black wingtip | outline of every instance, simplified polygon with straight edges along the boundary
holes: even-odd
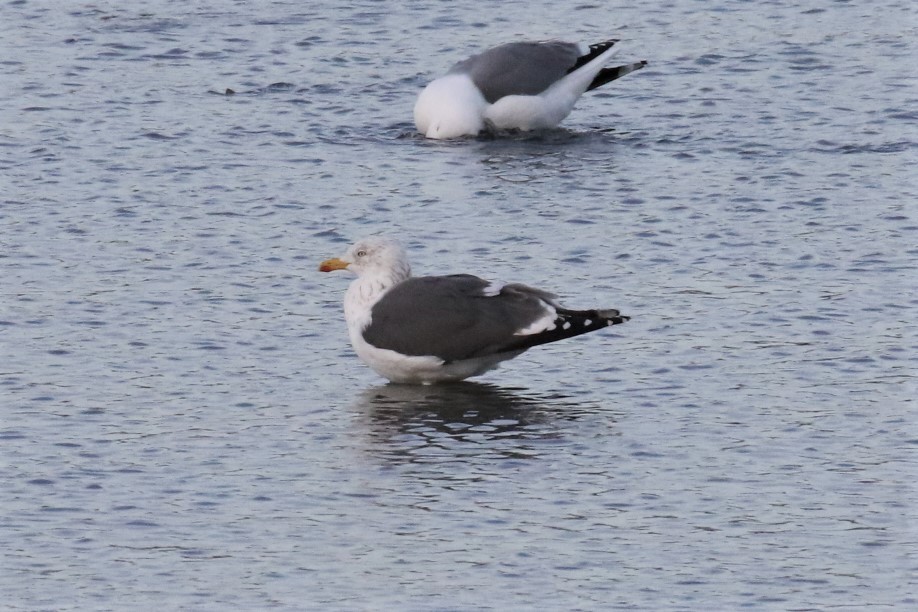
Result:
[[[557,317],[553,328],[536,334],[520,336],[514,342],[507,345],[503,350],[507,351],[525,349],[544,344],[574,337],[628,321],[631,317],[621,314],[617,309],[589,310],[580,311],[557,308]]]
[[[606,325],[610,326],[624,323],[630,320],[632,318],[630,316],[622,315],[611,317],[606,317],[604,320],[606,321]]]
[[[584,55],[579,57],[571,68],[566,72],[570,73],[578,69],[591,61],[612,47],[619,42],[619,39],[610,39],[605,41],[589,45],[589,51]]]
[[[608,39],[608,40],[592,44],[588,46],[594,56],[598,55],[618,43],[621,39]]]
[[[629,320],[631,316],[623,315],[616,309],[605,309],[601,310],[582,311],[573,313],[575,315],[587,319],[595,319],[604,322],[605,326],[609,326],[623,323]]]
[[[647,64],[646,59],[630,64],[602,69],[593,80],[586,91],[592,90],[640,69],[644,68]]]

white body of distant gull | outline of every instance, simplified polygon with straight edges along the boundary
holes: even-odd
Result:
[[[415,123],[419,132],[431,139],[446,139],[478,134],[485,130],[532,130],[556,127],[571,111],[576,101],[584,92],[594,89],[644,67],[645,61],[610,67],[605,67],[617,49],[615,39],[588,46],[559,41],[508,43],[482,52],[456,64],[446,75],[431,82],[420,94],[414,108]]]
[[[481,374],[537,345],[564,339],[625,322],[630,318],[613,309],[591,310],[571,310],[560,306],[553,294],[521,284],[496,284],[468,274],[440,276],[412,277],[406,253],[396,240],[380,237],[371,237],[353,244],[343,256],[323,261],[318,269],[324,272],[347,269],[358,275],[346,292],[344,308],[350,339],[357,355],[379,374],[393,382],[420,384],[460,380]]]

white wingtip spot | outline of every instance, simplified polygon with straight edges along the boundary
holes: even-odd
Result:
[[[590,319],[586,319],[582,322],[584,326],[588,326],[592,325],[593,321]]]
[[[572,326],[571,322],[569,321],[565,321],[562,326],[563,331],[564,330],[567,330],[571,328]]]

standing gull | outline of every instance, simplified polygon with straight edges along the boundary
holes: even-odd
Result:
[[[414,108],[415,123],[419,132],[432,139],[445,139],[477,134],[485,129],[496,130],[510,129],[533,130],[557,126],[571,111],[578,98],[586,91],[594,89],[644,67],[647,61],[606,68],[606,64],[617,49],[617,40],[609,40],[589,46],[560,41],[508,43],[482,52],[456,64],[446,75],[431,82],[420,94]]]
[[[396,241],[381,237],[370,237],[351,246],[342,257],[323,261],[318,269],[324,273],[347,268],[358,275],[346,292],[344,310],[351,342],[358,356],[380,375],[396,383],[427,384],[444,381],[456,381],[481,374],[537,345],[564,339],[625,322],[630,318],[613,309],[576,311],[561,307],[553,294],[521,284],[496,284],[468,274],[441,276],[412,277],[406,253]]]

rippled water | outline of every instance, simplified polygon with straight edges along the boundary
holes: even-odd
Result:
[[[564,6],[547,2],[505,2],[485,15],[476,2],[355,3],[330,9],[299,2],[250,3],[213,0],[196,4],[7,2],[0,11],[0,299],[1,589],[6,609],[295,609],[506,610],[914,608],[917,596],[916,449],[918,120],[915,65],[916,11],[907,1],[790,3],[702,2]],[[573,306],[617,307],[634,318],[615,330],[536,349],[473,383],[426,389],[386,385],[353,357],[339,310],[348,275],[319,275],[315,265],[359,236],[376,231],[402,237],[420,273],[468,272],[555,289]],[[556,36],[589,41],[623,37],[622,60],[648,59],[648,68],[583,98],[562,128],[548,133],[442,143],[414,136],[410,108],[422,85],[474,50],[510,40]]]

